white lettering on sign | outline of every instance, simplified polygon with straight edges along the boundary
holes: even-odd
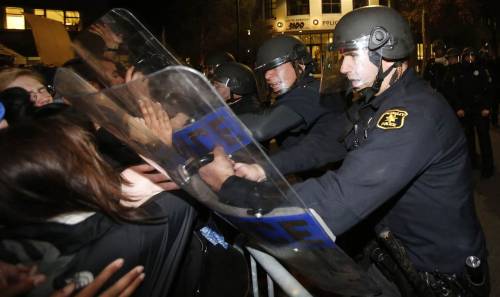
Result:
[[[336,24],[338,23],[338,20],[323,20],[322,23],[323,26],[333,27],[337,25]]]

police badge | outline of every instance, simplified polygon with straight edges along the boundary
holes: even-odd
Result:
[[[405,118],[408,114],[406,111],[397,109],[391,109],[386,111],[380,116],[380,117],[377,123],[377,127],[385,130],[394,129],[399,129],[403,127]]]

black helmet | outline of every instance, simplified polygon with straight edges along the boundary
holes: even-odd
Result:
[[[263,43],[258,50],[257,54],[255,70],[259,70],[266,71],[288,62],[297,61],[302,64],[307,65],[312,62],[312,58],[303,42],[299,39],[295,37],[287,35],[281,35],[270,39]]]
[[[452,57],[456,57],[460,56],[460,51],[456,48],[449,48],[446,53],[446,57],[448,58]]]
[[[228,62],[223,64],[216,68],[214,72],[213,79],[224,84],[229,87],[232,93],[239,95],[244,95],[251,94],[256,92],[256,82],[254,74],[252,70],[247,66],[243,64],[235,62]]]
[[[359,39],[367,38],[368,49],[372,51],[379,50],[382,57],[389,60],[400,60],[408,57],[413,51],[415,46],[411,31],[407,20],[403,17],[394,9],[384,6],[369,6],[356,9],[343,16],[338,23],[334,31],[334,40],[333,45],[335,50],[347,50],[357,48]]]
[[[205,59],[205,65],[206,67],[211,66],[215,68],[224,63],[229,62],[234,62],[235,60],[234,56],[231,54],[227,52],[223,51],[219,51],[217,52],[213,52],[207,55]]]
[[[469,56],[467,55],[477,56],[477,52],[476,51],[473,47],[468,47],[464,48],[462,52],[462,56]]]
[[[443,52],[446,48],[446,45],[444,41],[440,39],[437,39],[432,42],[432,48],[434,52],[438,50],[443,50]]]

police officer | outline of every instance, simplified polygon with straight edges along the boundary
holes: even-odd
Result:
[[[355,90],[363,95],[358,106],[359,117],[351,126],[344,142],[349,151],[338,171],[330,171],[316,179],[312,178],[293,187],[307,206],[316,210],[337,236],[369,217],[376,221],[375,230],[383,240],[390,239],[391,255],[398,254],[393,259],[404,267],[400,272],[419,296],[466,296],[474,287],[478,296],[487,296],[489,288],[486,273],[482,274],[485,286],[473,286],[466,276],[465,262],[467,257],[474,256],[482,260],[482,269],[487,269],[485,241],[474,207],[470,163],[468,159],[466,140],[457,118],[442,96],[436,93],[408,67],[408,59],[415,47],[407,21],[393,9],[381,6],[371,6],[353,10],[342,17],[334,31],[334,49],[341,58],[340,72],[348,78]],[[216,191],[228,199],[234,198],[234,191],[245,193],[241,189],[246,186],[251,194],[266,182],[252,182],[239,177],[254,178],[249,172],[242,172],[243,165],[233,166],[220,147],[214,150],[214,161],[199,170],[201,177]],[[369,271],[384,289],[384,296],[399,296],[397,290],[381,276],[373,264]],[[402,275],[395,273],[391,279],[399,279]],[[397,283],[400,291],[409,289]]]
[[[458,99],[458,89],[459,79],[461,75],[462,67],[460,63],[460,51],[456,48],[449,48],[446,53],[446,58],[448,62],[444,76],[443,83],[443,93],[442,93],[452,108],[456,110],[457,103]]]
[[[481,173],[484,178],[490,178],[494,173],[493,156],[490,136],[489,131],[490,124],[489,120],[492,94],[491,91],[491,78],[487,70],[481,65],[477,59],[477,53],[472,47],[466,47],[462,53],[462,72],[459,81],[459,100],[457,108],[457,115],[461,119],[465,129],[470,155],[473,165],[477,166],[475,135],[477,133],[481,155]]]
[[[434,55],[427,63],[426,67],[423,74],[424,79],[430,82],[431,86],[438,91],[441,92],[443,91],[443,79],[446,71],[447,61],[445,56],[446,52],[446,45],[443,40],[437,39],[432,44],[432,48]]]
[[[275,137],[281,148],[289,147],[299,142],[309,131],[322,115],[326,114],[329,110],[320,105],[319,82],[312,77],[313,63],[311,56],[303,42],[292,36],[281,35],[265,42],[259,49],[257,54],[255,71],[257,76],[265,81],[276,101],[275,105],[257,114],[248,114],[240,115],[240,119],[247,125],[252,132],[254,137],[259,141],[265,141]]]
[[[255,113],[260,111],[256,81],[253,71],[247,66],[243,64],[235,62],[228,62],[221,65],[215,69],[212,80],[212,83],[219,94],[231,108],[235,114],[250,113]]]
[[[206,57],[204,63],[203,72],[207,78],[211,79],[215,69],[224,63],[229,62],[234,62],[235,60],[234,56],[228,52],[222,51],[214,51],[216,52],[209,53]]]
[[[491,110],[490,108],[491,123],[493,126],[498,127],[498,113],[500,89],[499,80],[500,74],[499,70],[499,66],[496,55],[487,42],[483,46],[479,51],[480,55],[480,62],[485,68],[488,72],[492,79],[491,86]]]

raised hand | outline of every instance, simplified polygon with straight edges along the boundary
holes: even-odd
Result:
[[[89,28],[89,32],[91,32],[95,34],[100,36],[104,41],[107,48],[112,49],[117,49],[119,46],[123,41],[123,37],[112,30],[107,24],[95,23],[96,24],[92,24]]]
[[[139,106],[144,118],[144,122],[147,128],[165,144],[168,146],[172,146],[172,127],[170,121],[170,119],[160,103],[149,100],[139,100]]]
[[[132,295],[144,279],[145,275],[143,272],[144,268],[143,266],[136,266],[104,292],[97,296],[102,297],[127,297]],[[96,296],[97,293],[111,276],[119,270],[123,266],[124,260],[122,259],[117,259],[110,264],[95,278],[93,282],[88,285],[78,293],[74,297],[91,297]],[[70,284],[63,288],[53,293],[50,297],[62,297],[73,296],[72,294],[75,290],[75,284]]]
[[[37,286],[46,281],[46,276],[37,272],[36,266],[29,267],[22,265],[14,265],[1,261],[0,262],[0,288],[1,296],[6,297],[20,296],[28,292]]]

